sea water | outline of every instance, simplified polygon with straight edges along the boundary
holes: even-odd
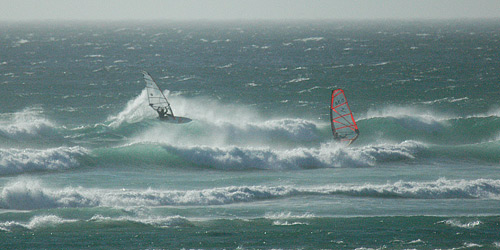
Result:
[[[500,248],[500,21],[477,20],[473,21],[439,21],[221,22],[85,22],[1,23],[0,29],[0,249],[172,249],[185,248],[208,249],[220,248],[233,249],[485,249]],[[359,139],[348,147],[334,143],[330,127],[329,110],[331,90],[343,88],[360,131]],[[191,118],[192,122],[181,125],[162,122],[148,105],[142,70],[151,74],[170,101],[174,114]]]

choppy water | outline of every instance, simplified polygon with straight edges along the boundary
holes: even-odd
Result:
[[[78,249],[83,248],[104,249],[203,248],[353,249],[357,248],[424,249],[500,248],[500,84],[500,23],[495,21],[415,22],[360,22],[124,23],[6,23],[0,25],[0,241],[1,249]],[[329,96],[333,88],[344,89],[362,134],[350,148],[333,144],[329,120]],[[157,119],[154,111],[148,106],[141,70],[149,71],[167,95],[176,114],[194,119],[191,123],[180,125],[168,124]]]

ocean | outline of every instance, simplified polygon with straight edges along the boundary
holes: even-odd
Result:
[[[0,249],[496,249],[500,248],[500,38],[500,22],[494,20],[414,21],[312,21],[159,22],[5,22],[0,25]],[[337,88],[343,89],[360,131],[359,138],[350,146],[340,145],[333,140],[329,117],[330,93]],[[173,124],[159,120],[155,111],[148,106],[146,86],[141,73],[144,69],[150,73],[171,103],[174,114],[192,119],[188,124]]]

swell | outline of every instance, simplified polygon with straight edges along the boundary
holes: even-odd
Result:
[[[58,133],[58,126],[52,121],[44,116],[42,108],[27,108],[21,111],[10,114],[0,114],[0,142],[2,145],[9,144],[24,144],[22,143],[30,144],[35,143],[41,139],[51,138],[53,140],[61,140],[62,136]]]
[[[142,217],[132,216],[105,216],[98,214],[88,219],[70,219],[55,215],[40,215],[34,216],[27,221],[12,221],[0,222],[0,232],[5,231],[9,232],[21,230],[36,230],[53,228],[58,227],[66,227],[74,230],[75,227],[81,229],[83,225],[86,228],[101,228],[118,226],[123,227],[133,227],[138,225],[149,226],[153,226],[162,228],[169,227],[174,227],[189,226],[192,224],[186,219],[179,216],[151,216],[147,217],[141,216]]]
[[[4,146],[18,145],[36,147],[49,144],[53,146],[67,145],[91,147],[96,148],[106,146],[145,142],[163,143],[184,146],[211,146],[268,147],[281,148],[314,147],[332,140],[330,124],[295,118],[266,119],[250,114],[240,114],[233,119],[228,110],[224,117],[215,118],[194,113],[193,122],[182,125],[173,125],[156,120],[154,112],[141,101],[137,104],[137,98],[126,109],[116,116],[112,116],[105,122],[70,128],[58,125],[42,115],[43,111],[24,110],[7,117],[3,116],[0,122],[0,144]],[[412,109],[401,108],[394,111],[371,111],[357,120],[361,134],[353,146],[377,145],[383,143],[399,143],[410,140],[433,145],[467,145],[500,141],[500,116],[495,112],[466,116],[441,115],[430,112],[416,112]],[[214,105],[216,110],[222,107]]]
[[[495,141],[500,140],[500,116],[495,112],[466,116],[460,116],[445,114],[440,114],[429,110],[423,111],[411,108],[391,108],[377,112],[372,111],[359,120],[359,126],[362,133],[361,139],[366,142],[381,141],[393,141],[412,140],[439,145],[465,145]]]
[[[0,208],[14,210],[32,210],[41,209],[64,208],[110,207],[119,208],[144,207],[178,206],[223,205],[239,203],[248,203],[304,196],[337,196],[360,197],[390,199],[487,199],[500,200],[500,180],[485,179],[465,180],[451,180],[440,178],[435,181],[421,182],[401,181],[383,184],[342,184],[304,187],[286,186],[232,186],[193,190],[145,189],[102,189],[77,187],[53,188],[47,187],[38,180],[20,179],[7,184],[0,192]]]
[[[368,224],[376,224],[382,220],[391,225],[396,222],[400,225],[419,225],[422,221],[427,225],[431,225],[437,228],[441,228],[467,230],[477,230],[483,228],[489,228],[495,225],[498,218],[497,216],[487,216],[471,217],[467,216],[455,217],[413,216],[393,216],[361,217],[344,218],[330,217],[321,217],[310,213],[300,214],[296,214],[288,212],[269,213],[257,218],[239,218],[231,219],[211,218],[208,222],[176,215],[171,216],[167,215],[134,214],[126,215],[121,213],[110,215],[97,214],[90,216],[79,217],[75,216],[65,216],[49,214],[47,215],[34,215],[27,218],[18,218],[11,220],[0,222],[0,231],[13,232],[24,230],[33,230],[61,228],[85,230],[86,229],[91,230],[117,227],[124,228],[136,228],[140,230],[144,227],[171,228],[187,228],[213,226],[215,230],[220,230],[220,227],[227,227],[228,224],[250,227],[254,226],[260,228],[271,226],[279,226],[283,227],[296,226],[307,226],[311,225],[322,226],[327,226],[332,223],[339,222],[354,222]],[[407,243],[410,244],[423,243],[422,241],[417,240]],[[351,223],[340,223],[346,225]]]
[[[463,117],[436,113],[409,108],[388,108],[369,112],[359,120],[360,138],[350,147],[343,147],[332,142],[330,125],[297,118],[263,119],[249,108],[226,105],[200,98],[189,100],[177,96],[173,98],[179,105],[180,113],[187,112],[195,106],[208,105],[210,110],[220,110],[216,120],[214,114],[192,113],[194,120],[187,124],[175,125],[156,120],[154,112],[146,104],[145,91],[129,102],[123,111],[104,122],[72,128],[57,125],[43,115],[43,110],[34,108],[11,114],[2,115],[0,127],[0,157],[0,175],[26,173],[24,172],[73,169],[83,166],[132,165],[139,168],[147,164],[170,167],[175,166],[210,168],[224,170],[243,170],[254,169],[285,170],[342,167],[372,167],[384,164],[415,162],[427,162],[435,159],[474,161],[496,163],[500,162],[500,118],[497,111]],[[230,115],[237,110],[237,115]]]
[[[88,155],[89,151],[83,147],[76,146],[72,147],[60,147],[44,149],[19,149],[15,148],[3,149],[0,148],[0,176],[5,175],[19,174],[28,172],[41,171],[50,171],[71,169],[80,167],[83,164],[88,163],[88,159],[85,158]]]
[[[314,123],[299,119],[286,119],[265,121],[261,123],[238,124],[227,122],[194,121],[184,125],[174,125],[155,120],[138,123],[122,123],[118,128],[103,124],[66,130],[69,135],[64,136],[70,146],[60,146],[41,148],[33,147],[24,148],[19,145],[15,147],[0,148],[0,175],[13,174],[35,171],[74,169],[82,166],[131,165],[139,167],[149,164],[161,166],[180,166],[210,168],[225,170],[242,170],[255,169],[286,170],[316,168],[347,167],[373,167],[382,164],[416,162],[424,162],[435,159],[474,161],[496,163],[500,161],[499,137],[500,120],[497,116],[457,118],[425,122],[409,116],[405,117],[378,117],[360,120],[359,124],[362,134],[352,147],[343,147],[332,142],[328,125]]]
[[[372,167],[378,164],[404,162],[413,160],[426,151],[426,146],[420,143],[408,141],[403,143],[347,148],[331,143],[326,143],[316,147],[301,147],[289,149],[279,149],[265,146],[261,147],[226,146],[178,146],[162,143],[134,143],[122,146],[104,147],[89,149],[79,146],[65,146],[41,149],[19,148],[0,149],[0,175],[22,174],[37,171],[58,171],[76,169],[87,167],[128,166],[135,168],[142,168],[146,166],[196,168],[208,168],[229,171],[243,171],[255,169],[276,170],[293,170],[315,168],[330,168],[341,167],[345,168],[358,167]]]
[[[137,143],[124,146],[94,150],[93,154],[96,163],[141,166],[145,164],[152,164],[164,166],[181,165],[185,167],[214,168],[213,169],[236,171],[256,169],[275,170],[291,170],[317,168],[328,168],[343,167],[347,168],[360,167],[372,167],[382,163],[403,162],[415,159],[419,154],[425,150],[425,146],[416,142],[409,141],[396,144],[385,144],[381,145],[347,148],[331,143],[326,143],[316,147],[301,147],[290,149],[278,149],[270,147],[208,146],[174,146],[169,144],[153,143]]]

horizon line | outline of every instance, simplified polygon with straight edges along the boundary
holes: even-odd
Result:
[[[395,17],[387,18],[376,17],[366,18],[291,18],[122,18],[113,19],[87,18],[42,18],[14,19],[0,17],[0,21],[5,22],[17,23],[28,22],[260,22],[264,21],[265,22],[269,21],[274,22],[287,22],[310,21],[490,21],[488,20],[495,21],[500,20],[500,17],[475,17],[431,18],[416,17],[412,18],[393,18]]]

